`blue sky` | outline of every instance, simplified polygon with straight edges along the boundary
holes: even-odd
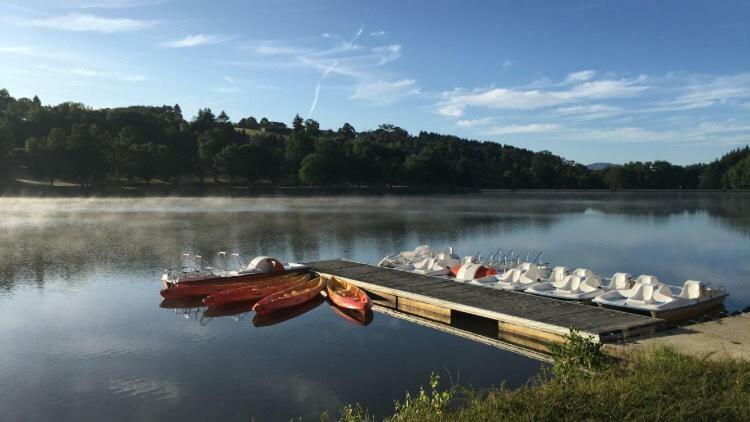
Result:
[[[249,114],[289,122],[295,113],[318,120],[322,127],[339,127],[346,121],[363,131],[390,122],[413,132],[427,130],[553,152],[582,163],[664,159],[681,164],[711,160],[729,150],[750,143],[750,1],[695,2],[691,1],[528,1],[506,2],[454,1],[290,1],[66,0],[5,0],[0,7],[0,83],[15,96],[39,95],[45,104],[74,100],[95,107],[179,103],[188,117],[201,106],[226,111],[234,121]]]

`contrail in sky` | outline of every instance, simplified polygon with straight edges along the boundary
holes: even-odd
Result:
[[[335,69],[339,62],[334,62],[331,66],[325,69],[321,78],[317,83],[314,94],[314,97],[309,111],[307,115],[306,119],[309,119],[315,111],[319,97],[321,82]]]

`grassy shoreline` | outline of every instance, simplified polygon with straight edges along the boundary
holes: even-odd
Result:
[[[581,350],[582,343],[578,340],[578,345],[555,353],[555,363],[551,370],[544,370],[524,387],[512,390],[503,386],[481,391],[464,389],[458,386],[441,390],[437,377],[433,376],[427,389],[422,388],[417,394],[408,393],[401,401],[396,402],[393,414],[382,419],[392,421],[470,421],[493,420],[543,421],[618,420],[750,420],[750,362],[729,360],[715,361],[684,356],[669,348],[659,347],[636,353],[630,359],[621,361],[597,361],[600,350]],[[349,405],[339,411],[338,420],[348,422],[378,420],[359,405]],[[330,420],[325,413],[320,420]]]

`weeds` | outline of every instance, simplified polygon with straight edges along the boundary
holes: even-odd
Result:
[[[576,329],[571,328],[569,334],[565,336],[566,342],[560,345],[556,344],[551,345],[550,348],[554,361],[552,368],[553,375],[560,381],[564,383],[568,383],[575,379],[588,375],[603,368],[608,361],[607,356],[604,354],[601,343],[595,342],[590,338],[582,336]]]
[[[395,414],[386,420],[397,422],[423,420],[426,415],[432,418],[438,418],[445,415],[449,403],[453,396],[449,390],[439,391],[439,376],[433,373],[430,377],[430,393],[426,392],[424,387],[420,387],[419,393],[413,399],[408,391],[403,402],[396,402],[395,407]]]
[[[636,354],[628,361],[610,362],[603,353],[599,344],[594,343],[572,330],[565,344],[555,348],[552,376],[543,372],[524,387],[512,390],[502,387],[480,391],[462,390],[455,387],[444,391],[439,390],[439,378],[435,375],[431,376],[428,390],[421,388],[416,397],[406,393],[404,400],[396,404],[394,414],[383,419],[387,421],[474,421],[497,420],[530,421],[631,420],[750,420],[750,363],[728,360],[718,362],[683,356],[667,348],[658,348]],[[339,420],[348,422],[377,420],[360,406],[356,405],[342,408]]]

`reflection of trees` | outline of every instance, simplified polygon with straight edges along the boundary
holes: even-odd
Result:
[[[46,278],[55,277],[73,285],[79,283],[95,270],[108,274],[128,274],[158,278],[160,268],[176,265],[182,252],[200,253],[211,259],[218,250],[239,251],[248,257],[263,254],[304,261],[331,257],[334,250],[346,257],[365,246],[380,254],[411,246],[414,240],[457,243],[488,233],[510,233],[531,228],[550,228],[561,215],[582,213],[591,209],[604,213],[630,216],[635,219],[667,218],[680,213],[705,213],[733,229],[750,234],[750,195],[738,193],[640,192],[502,192],[471,195],[396,197],[229,199],[158,199],[159,209],[148,199],[132,199],[137,209],[128,209],[116,200],[105,199],[85,204],[94,210],[86,212],[81,206],[71,213],[57,212],[48,204],[44,211],[24,213],[14,209],[0,233],[0,289],[11,290],[16,282],[33,283],[42,287]],[[123,207],[124,213],[110,207],[96,212],[101,203]],[[146,212],[149,207],[162,211]]]
[[[159,278],[161,268],[177,265],[182,252],[198,253],[211,260],[219,250],[243,252],[246,259],[259,254],[264,254],[303,261],[329,257],[333,246],[344,251],[351,251],[364,241],[383,248],[384,253],[414,237],[425,238],[455,239],[468,238],[486,230],[513,230],[531,225],[550,225],[553,217],[516,214],[509,216],[468,204],[437,209],[435,204],[422,204],[419,199],[408,199],[379,201],[376,197],[373,201],[353,200],[350,205],[344,199],[329,202],[312,201],[313,206],[306,207],[302,198],[281,209],[241,210],[229,212],[175,212],[153,213],[144,212],[58,213],[50,211],[42,215],[29,214],[28,220],[35,224],[20,223],[0,232],[0,244],[11,246],[0,249],[0,289],[11,290],[16,282],[34,283],[42,287],[47,278],[61,279],[70,284],[78,284],[95,272]]]
[[[607,195],[591,204],[591,208],[604,213],[650,218],[657,217],[667,218],[673,215],[687,213],[687,214],[706,213],[731,229],[750,234],[750,195],[746,193],[706,192],[628,192]]]

